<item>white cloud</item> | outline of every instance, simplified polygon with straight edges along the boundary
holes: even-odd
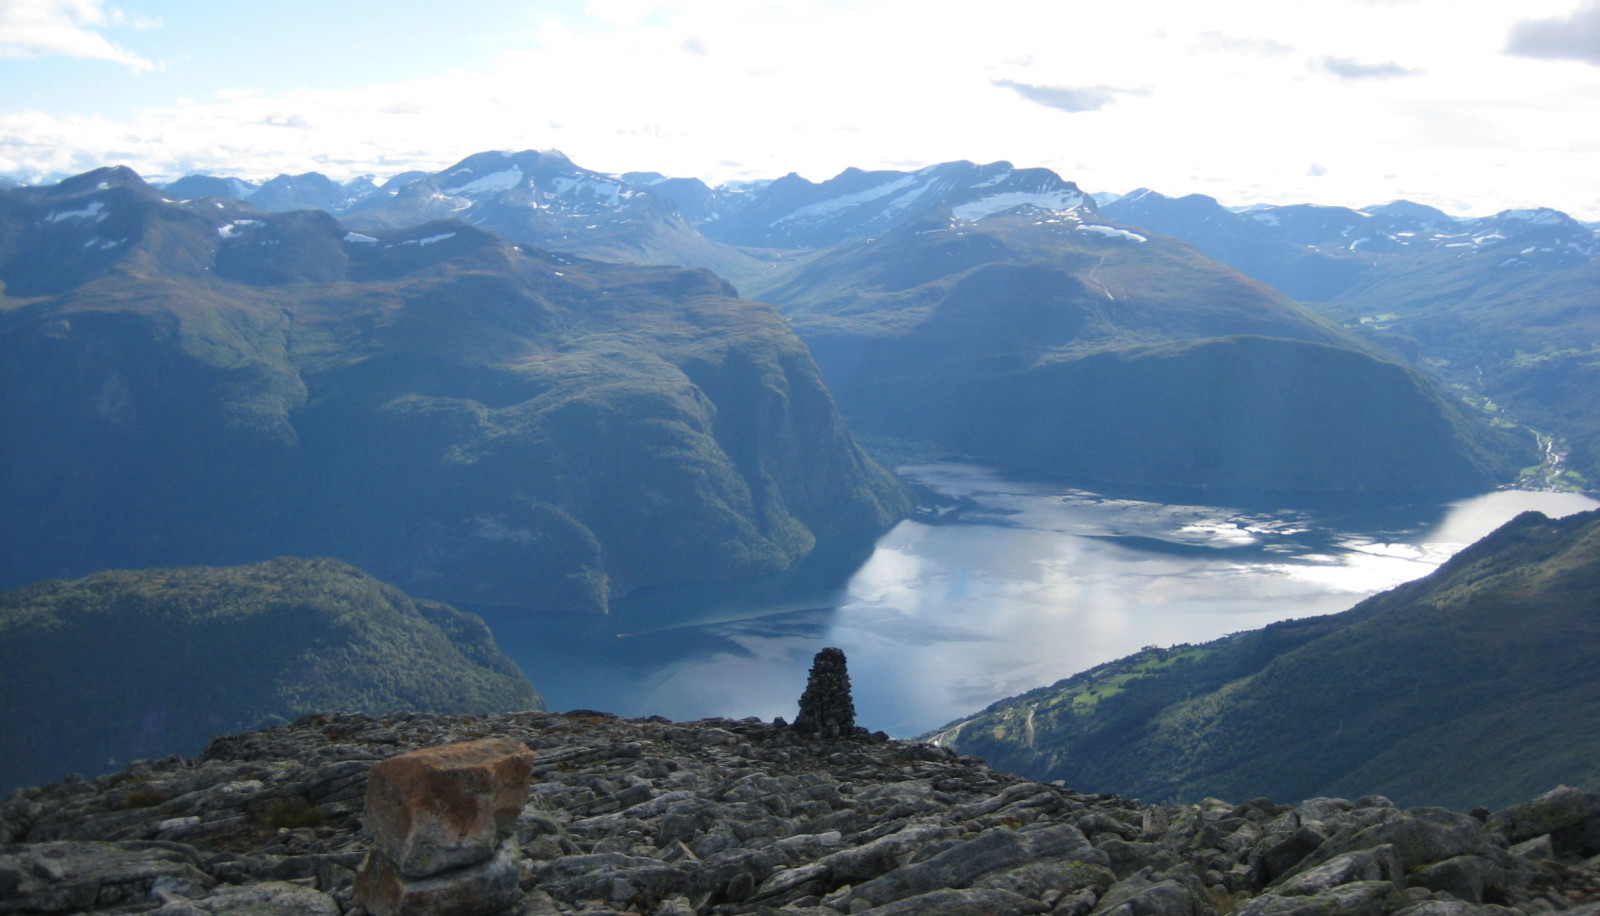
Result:
[[[1123,89],[1101,85],[1085,87],[1041,86],[1008,79],[995,79],[990,82],[997,87],[1010,89],[1027,100],[1046,107],[1070,113],[1097,111],[1114,102],[1119,94],[1144,94],[1139,90]]]
[[[1482,212],[1542,204],[1600,218],[1600,180],[1589,165],[1600,142],[1600,88],[1588,67],[1557,67],[1500,53],[1514,20],[1570,10],[1570,0],[1524,0],[1513,10],[1497,0],[1416,0],[1398,5],[1339,0],[1287,5],[1279,0],[1224,0],[1203,6],[1143,0],[1089,6],[991,0],[980,17],[929,16],[926,0],[819,4],[812,0],[718,0],[665,7],[644,0],[606,1],[584,18],[553,19],[469,69],[424,81],[395,76],[359,89],[264,92],[199,85],[183,89],[189,99],[117,119],[8,113],[0,101],[0,172],[73,172],[115,160],[162,179],[198,169],[256,178],[318,170],[337,178],[442,166],[485,149],[558,148],[586,167],[608,171],[649,170],[716,181],[776,177],[792,170],[819,181],[847,167],[901,169],[956,159],[1053,168],[1090,190],[1126,191],[1144,185],[1171,194],[1204,192],[1229,203],[1306,201],[1360,206],[1406,195],[1446,207],[1461,200]],[[1402,79],[1330,79],[1318,62],[1352,61],[1357,71],[1398,60],[1416,72]],[[1307,175],[1308,162],[1327,168],[1323,176]],[[1447,20],[1451,41],[1435,40]]]
[[[1515,23],[1505,49],[1507,53],[1520,56],[1553,59],[1569,59],[1600,66],[1600,0],[1588,0],[1569,15],[1542,19],[1526,19]]]
[[[1418,75],[1419,71],[1405,67],[1393,62],[1369,63],[1346,57],[1330,57],[1322,57],[1315,65],[1321,69],[1342,79],[1385,79]]]
[[[140,28],[151,27],[154,23],[104,8],[102,0],[0,0],[0,57],[23,59],[54,56],[104,60],[120,64],[134,71],[157,70],[156,64],[109,41],[99,30],[110,27],[128,26]]]

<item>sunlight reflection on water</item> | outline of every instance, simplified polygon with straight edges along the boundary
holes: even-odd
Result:
[[[1593,499],[1567,494],[1500,491],[1452,504],[1361,510],[1243,510],[1118,499],[1035,481],[1011,480],[985,468],[953,463],[900,468],[901,475],[964,502],[962,510],[942,513],[933,523],[906,520],[882,536],[861,566],[810,581],[800,574],[782,590],[749,597],[746,583],[666,589],[621,602],[610,619],[565,624],[558,640],[546,628],[490,619],[500,643],[559,709],[595,705],[626,715],[791,717],[813,653],[824,645],[840,646],[849,658],[859,723],[902,737],[928,730],[1005,698],[1149,646],[1199,642],[1280,620],[1343,611],[1365,596],[1427,574],[1455,552],[1527,508],[1559,516],[1599,506]]]

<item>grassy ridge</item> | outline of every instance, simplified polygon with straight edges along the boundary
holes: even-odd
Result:
[[[1001,703],[940,733],[943,742],[1029,776],[1064,779],[1083,788],[1163,799],[1388,795],[1403,804],[1502,805],[1563,783],[1600,788],[1600,751],[1589,726],[1600,700],[1600,511],[1555,520],[1527,512],[1451,560],[1434,574],[1367,600],[1344,614],[1281,623],[1200,646],[1152,649]]]
[[[418,601],[338,560],[280,558],[246,566],[107,571],[77,580],[49,580],[0,594],[0,665],[7,673],[7,701],[0,710],[0,727],[8,737],[0,749],[0,784],[7,786],[55,780],[69,770],[92,773],[131,759],[195,752],[212,736],[318,711],[415,709],[448,712],[491,713],[543,707],[541,698],[499,650],[481,619],[445,605]]]

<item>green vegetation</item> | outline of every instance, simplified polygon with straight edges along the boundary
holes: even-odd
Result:
[[[1507,482],[1535,456],[1527,438],[1500,428],[1334,323],[1169,239],[1110,240],[1063,222],[1016,215],[969,224],[933,218],[907,224],[879,238],[840,245],[772,281],[760,295],[780,305],[810,346],[845,414],[871,435],[933,443],[947,451],[1096,484],[1302,492],[1460,490]]]
[[[896,481],[855,447],[807,351],[774,309],[738,299],[728,285],[706,271],[599,264],[518,247],[461,223],[437,223],[354,242],[322,213],[226,214],[175,206],[129,183],[107,207],[131,242],[91,263],[74,228],[40,218],[62,201],[25,188],[0,194],[0,260],[11,296],[0,308],[0,552],[0,587],[105,568],[240,563],[277,555],[338,556],[418,595],[443,600],[576,612],[604,612],[611,597],[650,583],[771,573],[805,555],[819,537],[882,528],[910,509]]]
[[[1555,521],[1527,512],[1426,577],[1375,597],[1342,614],[1280,623],[1201,646],[1151,649],[1000,703],[938,733],[940,742],[1036,778],[1065,780],[1076,788],[1165,800],[1224,798],[1388,795],[1401,805],[1434,804],[1463,808],[1504,805],[1563,784],[1600,789],[1600,739],[1590,726],[1600,706],[1600,510]]]
[[[1491,398],[1522,424],[1554,433],[1568,444],[1572,470],[1581,478],[1600,478],[1600,362],[1593,344],[1600,331],[1600,318],[1593,306],[1600,283],[1600,261],[1542,269],[1499,269],[1501,258],[1487,254],[1465,259],[1438,253],[1430,257],[1381,262],[1371,281],[1341,293],[1337,303],[1358,306],[1381,302],[1394,313],[1379,339],[1386,345],[1413,355],[1440,378]]]
[[[0,749],[0,785],[34,784],[58,779],[68,771],[92,773],[132,759],[197,752],[211,736],[305,714],[333,710],[385,711],[397,709],[482,713],[542,708],[542,701],[513,663],[498,651],[481,619],[447,606],[418,601],[340,561],[281,558],[248,566],[107,571],[79,580],[49,580],[0,594],[0,669],[7,671],[7,702],[0,710],[0,728],[8,737]],[[156,806],[167,799],[135,788],[124,801],[128,807]]]

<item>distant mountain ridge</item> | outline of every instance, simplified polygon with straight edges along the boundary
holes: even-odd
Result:
[[[1186,240],[1202,252],[1306,302],[1387,348],[1405,355],[1435,378],[1553,438],[1546,484],[1593,487],[1600,478],[1600,359],[1600,244],[1593,228],[1551,209],[1513,210],[1478,219],[1453,219],[1436,210],[1400,200],[1358,211],[1331,207],[1264,207],[1236,213],[1199,194],[1176,199],[1141,190],[1105,205],[1105,215]]]
[[[543,195],[539,204],[591,215],[614,213],[635,197],[668,200],[688,222],[717,242],[746,247],[817,248],[881,232],[944,206],[961,218],[990,215],[1024,203],[1051,210],[1100,209],[1105,217],[1187,239],[1208,255],[1233,264],[1217,253],[1219,241],[1239,233],[1258,243],[1273,239],[1324,251],[1471,246],[1480,249],[1505,240],[1534,242],[1530,263],[1600,254],[1593,229],[1552,208],[1504,211],[1489,217],[1464,218],[1403,199],[1360,208],[1302,204],[1229,209],[1204,194],[1170,198],[1144,187],[1125,194],[1088,194],[1047,168],[1015,168],[1010,162],[946,162],[909,171],[849,169],[818,183],[792,173],[779,178],[710,186],[696,178],[675,178],[647,170],[611,174],[580,168],[558,150],[477,153],[437,173],[407,172],[378,183],[369,175],[340,184],[314,172],[262,182],[193,174],[163,187],[183,197],[235,197],[263,210],[322,208],[338,216],[350,211],[400,212],[409,208],[417,222],[490,205],[502,192],[534,190]],[[1299,287],[1285,274],[1285,282],[1272,284],[1298,299],[1330,299],[1329,281],[1312,278]]]
[[[1593,229],[1552,208],[1506,211],[1484,218],[1454,218],[1437,209],[1403,200],[1358,209],[1313,205],[1263,206],[1234,212],[1204,194],[1170,198],[1148,189],[1139,189],[1101,207],[1104,216],[1183,239],[1209,256],[1230,264],[1300,300],[1315,302],[1337,300],[1371,279],[1379,265],[1366,256],[1404,255],[1412,259],[1438,254],[1471,256],[1500,270],[1570,268],[1600,257],[1600,242]]]
[[[399,225],[448,212],[516,239],[601,257],[697,264],[733,277],[745,291],[780,305],[816,355],[830,386],[853,419],[869,431],[926,440],[968,455],[1101,482],[1305,491],[1434,487],[1461,490],[1502,482],[1538,460],[1529,442],[1513,443],[1413,379],[1347,386],[1373,394],[1372,401],[1327,401],[1342,384],[1325,373],[1327,350],[1280,344],[1141,350],[1152,345],[1235,336],[1284,337],[1370,351],[1370,346],[1272,298],[1271,294],[1172,246],[1106,216],[1152,195],[1137,191],[1098,210],[1094,199],[1048,170],[955,161],[910,172],[849,170],[818,184],[796,176],[717,189],[652,173],[606,175],[579,168],[557,152],[481,153],[355,206],[349,217],[368,225]],[[1314,214],[1279,207],[1282,212],[1227,216],[1259,234],[1280,223],[1312,234]],[[998,342],[1039,320],[1079,322],[1095,315],[1082,334]],[[1394,204],[1370,219],[1397,226],[1448,218],[1434,211]],[[938,301],[969,270],[958,289],[972,304],[944,334]],[[1187,394],[1238,402],[1233,421],[1195,404],[1159,406]],[[1291,387],[1264,381],[1290,365],[1300,372],[1298,403],[1277,403]],[[1040,312],[1076,296],[1080,304],[1048,320]],[[1126,351],[1106,362],[1083,361],[1093,348]],[[1255,444],[1230,448],[1218,430],[1232,430]],[[1380,417],[1396,420],[1381,433],[1359,425]],[[1007,311],[1012,302],[1041,314],[1025,320]],[[1368,354],[1345,367],[1377,371]],[[1028,405],[1070,405],[1057,417]],[[1426,434],[1438,455],[1410,448]],[[1259,418],[1256,432],[1240,431],[1243,417]],[[1355,426],[1333,429],[1329,417],[1347,417]],[[987,270],[1005,264],[1039,272]],[[1021,320],[1012,331],[987,324]],[[1246,354],[1257,366],[1230,365]],[[1177,385],[1175,394],[1147,384]],[[1299,432],[1281,426],[1292,415]]]
[[[1198,646],[1152,648],[994,705],[937,733],[938,743],[985,757],[994,765],[1040,779],[1064,779],[1075,786],[1169,800],[1249,792],[1291,799],[1359,792],[1379,793],[1404,804],[1494,806],[1525,794],[1527,786],[1561,784],[1600,789],[1600,752],[1587,725],[1600,710],[1600,509],[1557,520],[1526,512],[1452,558],[1431,575],[1370,598],[1342,614],[1286,621]]]
[[[847,416],[864,430],[938,444],[959,454],[1103,486],[1130,486],[1308,494],[1476,489],[1508,479],[1534,457],[1530,445],[1489,428],[1414,372],[1385,358],[1357,337],[1268,289],[1172,240],[1105,221],[1087,207],[1064,211],[1026,207],[966,220],[946,208],[874,238],[836,245],[753,291],[782,309],[811,348]]]
[[[849,170],[821,184],[795,177],[718,189],[653,173],[607,175],[580,168],[558,152],[480,153],[445,171],[390,186],[345,211],[358,232],[374,233],[448,214],[517,240],[615,260],[672,262],[710,267],[783,308],[815,353],[835,394],[869,431],[921,438],[989,461],[1000,454],[1043,470],[1117,483],[1174,482],[1181,486],[1317,490],[1359,488],[1358,476],[1377,472],[1367,489],[1411,488],[1423,482],[1458,491],[1502,482],[1539,461],[1529,436],[1521,444],[1484,427],[1485,419],[1408,379],[1393,396],[1372,387],[1373,404],[1258,404],[1239,413],[1262,418],[1261,443],[1272,440],[1280,418],[1337,417],[1391,417],[1398,425],[1383,434],[1327,428],[1298,439],[1307,456],[1243,460],[1202,429],[1117,442],[1131,428],[1177,431],[1200,415],[1192,406],[1158,409],[1169,396],[1133,381],[1158,366],[1190,365],[1160,378],[1183,394],[1203,394],[1217,373],[1255,380],[1252,395],[1283,396],[1284,386],[1265,384],[1273,369],[1222,365],[1237,355],[1268,359],[1260,346],[1140,350],[1155,345],[1240,336],[1309,340],[1384,355],[1354,335],[1333,333],[1303,312],[1286,324],[1282,302],[1249,319],[1239,302],[1267,303],[1272,295],[1230,276],[1128,222],[1110,222],[1106,215],[1163,200],[1149,191],[1126,195],[1099,212],[1093,199],[1047,170],[953,162],[909,172]],[[1505,217],[1506,229],[1447,230],[1438,211],[1395,202],[1365,214],[1333,208],[1267,208],[1244,214],[1222,211],[1251,242],[1272,231],[1299,272],[1313,261],[1335,275],[1356,263],[1307,251],[1304,239],[1363,254],[1378,236],[1393,248],[1413,245],[1404,226],[1435,226],[1423,247],[1484,246],[1514,230],[1568,231],[1568,223],[1542,212]],[[999,264],[1049,269],[1020,287],[984,289],[976,274],[961,287],[968,300],[1009,302],[1028,289],[1062,283],[1032,305],[1086,295],[1073,314],[1098,316],[1086,337],[1017,341],[990,353],[1003,329],[972,326],[1008,319],[979,308],[966,309],[958,336],[925,338],[924,315],[964,273]],[[1007,377],[1022,371],[1047,383],[1020,385],[1030,401],[1076,404],[1043,436],[1022,447],[1000,425],[1036,427],[1044,415],[1009,396]],[[1447,454],[1409,462],[1353,457],[1362,448],[1375,457],[1383,441],[1414,442],[1419,429]],[[1276,366],[1317,367],[1326,351],[1274,344]],[[1100,367],[1083,361],[1091,346],[1124,350],[1104,369],[1135,373],[1106,388]],[[887,405],[928,403],[949,416],[918,419],[918,411],[888,407],[884,425],[858,394]],[[1325,365],[1298,383],[1303,394],[1339,388],[1333,378],[1312,379]],[[1353,223],[1387,226],[1386,232],[1348,240]],[[1186,459],[1189,465],[1149,463],[1159,452]],[[959,252],[943,235],[952,225],[961,241]],[[1139,424],[1114,423],[1112,417],[1135,415]],[[988,280],[1021,274],[988,270]],[[1027,243],[997,242],[1028,233]],[[1097,432],[1074,436],[1074,423]],[[1215,306],[1214,320],[1194,320]],[[1120,299],[1106,278],[1124,286]]]
[[[438,174],[399,177],[343,212],[374,226],[398,226],[447,213],[524,242],[604,259],[708,267],[750,294],[764,295],[829,248],[877,238],[945,212],[959,219],[1002,217],[1009,208],[1084,215],[1113,229],[1182,238],[1204,254],[1324,311],[1509,424],[1525,424],[1550,437],[1543,468],[1532,455],[1518,459],[1546,485],[1587,486],[1600,475],[1600,399],[1587,308],[1600,294],[1600,250],[1594,230],[1552,209],[1514,210],[1483,218],[1458,218],[1404,199],[1358,209],[1304,205],[1226,208],[1202,194],[1172,199],[1149,190],[1090,196],[1047,169],[1017,169],[1007,163],[948,162],[911,171],[847,171],[817,183],[795,175],[718,186],[648,171],[609,175],[579,168],[558,152],[479,153]]]

